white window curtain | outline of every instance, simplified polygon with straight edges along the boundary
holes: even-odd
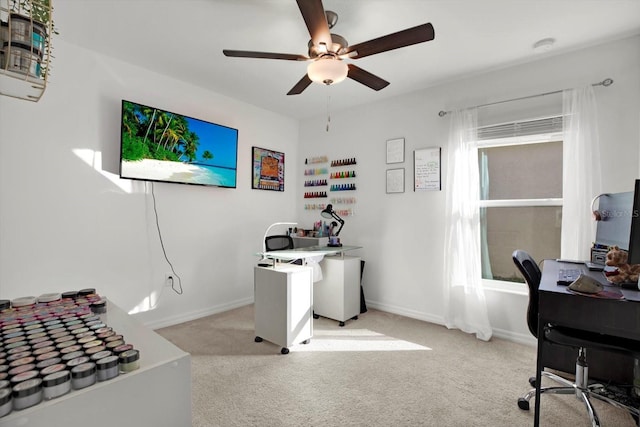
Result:
[[[590,247],[595,238],[595,222],[592,218],[591,205],[591,200],[601,193],[601,181],[600,156],[598,132],[597,107],[593,87],[590,85],[585,87],[576,89],[570,89],[563,91],[563,113],[564,117],[563,134],[563,207],[561,241],[561,257],[565,259],[590,260]]]
[[[443,294],[445,311],[444,315],[445,325],[451,329],[456,328],[468,333],[475,333],[478,339],[488,341],[492,335],[492,330],[489,322],[484,292],[482,287],[481,270],[479,196],[479,177],[477,135],[477,108],[451,112],[450,134],[447,151],[446,211]]]

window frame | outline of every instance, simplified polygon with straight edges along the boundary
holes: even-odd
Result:
[[[481,139],[477,140],[478,156],[481,149],[488,148],[523,145],[527,145],[540,143],[563,142],[563,132],[548,132],[538,134],[522,136],[511,136],[502,138],[490,139]],[[478,200],[479,208],[506,207],[558,206],[563,206],[563,198],[543,198],[539,199],[510,199]],[[521,295],[528,295],[528,289],[527,284],[500,280],[480,278],[484,289],[488,290]]]

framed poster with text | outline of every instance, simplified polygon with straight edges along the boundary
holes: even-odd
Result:
[[[284,165],[285,157],[284,153],[279,152],[257,147],[252,147],[252,189],[256,189],[278,191],[284,191]]]

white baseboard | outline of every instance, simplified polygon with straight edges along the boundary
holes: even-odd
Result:
[[[440,316],[429,315],[425,315],[425,313],[412,310],[408,310],[405,308],[374,302],[367,301],[367,307],[382,311],[407,317],[445,326],[444,318]],[[522,344],[533,346],[537,346],[537,340],[530,334],[523,334],[501,329],[493,328],[492,333],[494,337]]]
[[[220,313],[251,304],[253,304],[253,298],[247,298],[211,307],[206,309],[189,312],[156,321],[144,323],[144,325],[154,330],[194,320],[211,315]],[[372,301],[367,301],[367,307],[378,310],[398,315],[444,326],[444,320],[442,316],[426,315],[425,313],[387,304],[379,303]],[[504,339],[526,345],[536,346],[537,340],[529,334],[525,334],[515,333],[511,331],[493,328],[493,337]]]
[[[378,303],[374,301],[367,301],[366,303],[368,308],[371,308],[382,311],[407,317],[432,323],[442,325],[444,325],[444,320],[441,316],[425,315],[425,313],[412,310],[408,310],[404,308],[381,303]]]
[[[535,347],[537,346],[537,340],[534,336],[530,334],[526,334],[516,333],[512,331],[505,330],[493,328],[493,335],[494,337],[518,343]]]
[[[254,303],[253,297],[251,297],[215,306],[200,310],[190,312],[151,322],[145,322],[144,325],[154,330],[194,320],[211,315],[220,313],[244,306]]]

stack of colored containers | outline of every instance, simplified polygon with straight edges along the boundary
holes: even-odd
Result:
[[[54,399],[70,392],[88,387],[100,381],[105,381],[139,368],[139,351],[125,341],[123,336],[104,323],[99,315],[107,311],[106,301],[96,293],[94,287],[76,291],[45,294],[38,297],[24,297],[11,300],[0,300],[0,418],[15,410],[21,410],[38,404],[43,400]]]

